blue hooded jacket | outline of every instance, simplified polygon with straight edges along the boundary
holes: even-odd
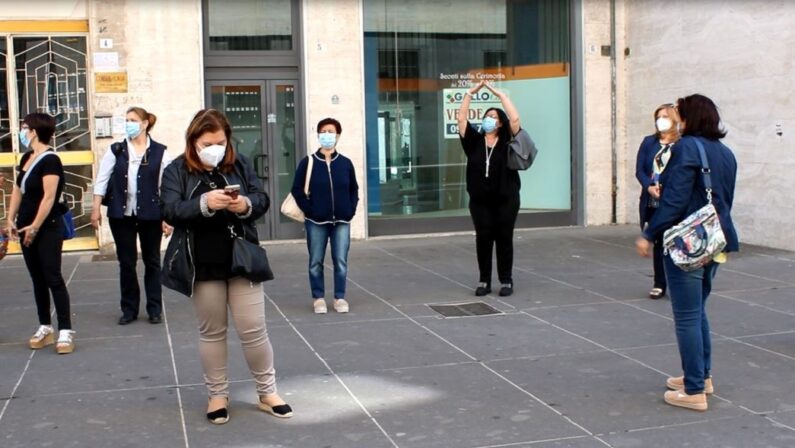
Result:
[[[334,224],[338,222],[349,222],[355,214],[358,201],[358,184],[356,180],[354,167],[351,160],[335,151],[332,155],[331,160],[327,162],[320,150],[302,160],[297,167],[291,192],[299,208],[304,212],[306,219],[318,224]],[[308,157],[314,157],[313,168],[310,179],[309,196],[304,194],[304,185],[308,162]]]

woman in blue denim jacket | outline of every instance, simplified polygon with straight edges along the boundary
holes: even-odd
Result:
[[[359,198],[355,171],[351,160],[337,152],[336,146],[342,131],[341,124],[334,118],[325,118],[318,123],[317,129],[320,148],[314,153],[303,159],[297,167],[291,192],[298,206],[305,213],[305,225],[309,258],[309,276],[314,312],[319,315],[328,312],[325,299],[324,270],[323,262],[327,245],[330,240],[334,275],[334,310],[343,314],[349,311],[349,305],[345,298],[347,271],[347,261],[350,244],[350,222],[355,214]],[[313,167],[310,173],[309,196],[303,192],[309,157],[313,158]]]
[[[727,244],[723,252],[708,264],[693,271],[683,271],[668,256],[664,256],[664,265],[673,312],[678,345],[684,376],[668,378],[666,385],[671,390],[665,393],[664,400],[671,405],[701,411],[708,410],[706,395],[715,392],[711,376],[711,341],[709,324],[706,312],[706,303],[712,288],[712,282],[720,263],[726,262],[726,253],[739,250],[739,241],[730,215],[736,179],[737,165],[733,152],[720,141],[727,133],[721,129],[719,115],[715,104],[706,96],[695,94],[678,100],[677,107],[682,121],[683,137],[671,150],[672,154],[660,181],[663,186],[659,207],[651,221],[636,242],[637,252],[643,256],[649,256],[652,243],[669,229],[706,204],[707,196],[702,174],[702,166],[696,139],[703,144],[710,169],[712,188],[712,202],[716,208]]]

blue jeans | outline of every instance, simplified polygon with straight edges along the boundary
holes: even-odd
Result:
[[[324,262],[327,243],[330,239],[334,276],[334,299],[345,299],[347,271],[347,261],[350,244],[350,227],[348,223],[326,224],[316,224],[307,220],[305,224],[307,239],[307,246],[309,253],[309,280],[313,299],[324,298],[325,294],[324,275]]]
[[[704,380],[710,376],[711,366],[711,341],[710,330],[705,307],[712,288],[712,282],[719,265],[713,262],[702,268],[690,272],[684,271],[675,265],[669,256],[664,256],[664,265],[674,318],[677,339],[684,375],[685,393],[690,394],[696,394],[704,391]]]

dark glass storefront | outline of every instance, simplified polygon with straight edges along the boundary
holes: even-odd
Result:
[[[572,182],[571,45],[571,6],[568,0],[483,1],[475,0],[448,2],[364,0],[364,54],[366,101],[366,134],[369,235],[379,235],[471,229],[464,176],[465,160],[458,137],[456,115],[463,93],[473,84],[484,78],[508,94],[519,111],[523,126],[533,137],[541,151],[533,167],[521,173],[522,185],[519,227],[574,224],[576,219]],[[500,106],[499,101],[484,90],[471,104],[471,123],[478,125],[487,107]]]

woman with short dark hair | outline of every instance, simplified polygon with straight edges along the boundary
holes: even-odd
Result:
[[[327,247],[330,242],[334,276],[334,311],[346,314],[349,310],[349,304],[345,298],[347,275],[347,262],[350,245],[350,223],[355,214],[359,198],[355,170],[351,160],[339,153],[337,147],[342,130],[340,122],[333,118],[326,118],[319,121],[316,128],[320,147],[301,161],[297,167],[291,192],[298,206],[305,214],[305,224],[309,261],[309,278],[314,314],[324,314],[328,311],[325,296],[324,271],[323,262]],[[309,196],[304,192],[305,176],[309,176]],[[308,171],[310,158],[312,158],[312,170]]]
[[[677,266],[669,256],[664,257],[664,265],[672,307],[683,376],[667,378],[666,386],[672,390],[665,393],[664,400],[671,405],[701,411],[708,410],[706,395],[715,392],[711,375],[711,335],[706,310],[706,303],[712,288],[712,282],[720,264],[726,261],[726,253],[739,250],[739,242],[731,217],[731,211],[736,179],[737,165],[733,152],[720,141],[727,133],[722,129],[718,110],[713,101],[703,95],[695,94],[677,100],[677,109],[682,121],[682,139],[671,149],[671,157],[659,181],[663,186],[659,207],[643,233],[636,241],[637,252],[642,256],[649,256],[652,242],[660,238],[664,232],[707,204],[709,196],[717,212],[726,242],[725,250],[707,264],[695,270],[686,271]],[[698,142],[703,146],[710,172],[711,192],[705,186]]]
[[[59,202],[64,186],[65,178],[63,165],[49,143],[56,130],[56,122],[52,116],[42,113],[32,113],[24,118],[19,135],[20,143],[29,149],[20,159],[17,181],[13,188],[8,215],[7,232],[13,239],[21,239],[22,253],[33,284],[34,294],[40,326],[28,342],[31,349],[40,349],[55,343],[57,354],[71,354],[75,348],[70,311],[70,297],[61,272],[62,252],[65,224],[62,218],[67,209]],[[50,314],[50,293],[55,306],[59,330],[56,342]]]

